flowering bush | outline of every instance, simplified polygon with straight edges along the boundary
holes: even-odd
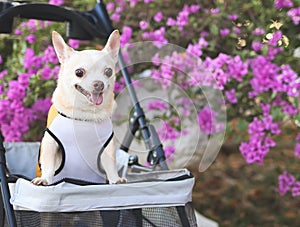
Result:
[[[300,0],[262,0],[246,2],[236,0],[230,1],[223,0],[205,1],[200,4],[196,1],[144,0],[118,0],[105,2],[114,24],[121,32],[121,46],[138,41],[152,41],[157,48],[163,48],[168,42],[187,49],[181,52],[176,51],[166,56],[154,55],[152,59],[151,73],[150,77],[165,90],[172,90],[177,85],[189,94],[189,100],[177,98],[181,116],[187,117],[191,116],[191,108],[197,108],[197,122],[201,131],[209,137],[225,129],[224,119],[219,119],[219,113],[203,99],[203,87],[210,86],[223,92],[227,109],[226,139],[230,139],[234,136],[240,144],[240,151],[247,163],[263,164],[265,157],[272,148],[276,147],[280,134],[284,133],[284,123],[288,121],[292,127],[288,129],[295,137],[295,160],[300,158],[300,139],[295,134],[300,124],[299,100],[300,86],[300,79],[297,71],[300,45],[299,39],[300,7]],[[2,54],[0,79],[2,82],[0,88],[1,99],[0,104],[0,125],[7,141],[32,140],[37,139],[50,104],[50,98],[54,87],[58,69],[57,60],[47,37],[52,29],[62,30],[60,25],[29,20],[16,28],[13,40],[5,37],[0,47],[12,48]],[[156,101],[148,105],[149,110],[157,109],[161,114],[160,118],[165,120],[164,128],[167,132],[162,139],[167,145],[165,150],[169,158],[177,150],[173,143],[179,136],[191,134],[187,129],[182,135],[183,127],[179,127],[181,121],[171,106]],[[299,195],[299,176],[293,176],[292,173],[284,172],[279,178],[278,192],[282,195],[290,191],[294,197]],[[70,6],[91,8],[95,2],[90,0],[85,5],[75,0]],[[116,91],[122,91],[125,82],[120,80],[116,84]],[[144,69],[141,65],[134,69],[136,74]],[[70,40],[69,44],[78,47],[78,42]],[[56,4],[62,4],[62,1],[52,1]]]

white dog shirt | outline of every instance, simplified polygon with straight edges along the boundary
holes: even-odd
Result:
[[[104,172],[99,167],[100,156],[105,148],[113,137],[113,131],[111,119],[106,119],[100,122],[95,122],[76,120],[57,114],[49,126],[46,130],[59,145],[62,153],[62,162],[58,170],[56,170],[53,182],[57,182],[66,178],[87,181],[93,183],[106,183],[106,178]]]

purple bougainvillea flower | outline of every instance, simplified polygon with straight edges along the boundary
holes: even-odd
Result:
[[[210,11],[209,12],[214,15],[214,14],[218,14],[220,11],[220,10],[217,6],[217,8],[210,9]]]
[[[108,2],[106,5],[106,9],[109,11],[110,11],[114,10],[115,6],[116,5],[112,2]]]
[[[38,98],[40,99],[37,99],[31,108],[32,109],[32,113],[35,119],[44,120],[47,116],[47,114],[52,104],[52,103],[50,98],[46,98],[44,99]]]
[[[163,142],[169,140],[173,142],[175,142],[178,138],[180,135],[180,133],[166,121],[164,121],[162,127],[158,129],[158,134],[160,138]]]
[[[201,56],[203,52],[202,53],[202,48],[200,44],[198,43],[194,44],[193,46],[193,44],[189,44],[187,49],[186,51],[187,53],[193,55],[191,56],[199,57]]]
[[[264,116],[268,116],[270,112],[271,106],[270,104],[261,103],[261,107],[263,115]]]
[[[24,59],[24,68],[29,69],[31,67],[32,67],[34,59],[35,53],[34,55],[34,50],[30,48],[27,48],[25,52]]]
[[[6,70],[1,71],[0,74],[0,79],[4,78],[8,73],[8,70],[4,69]]]
[[[158,100],[154,100],[156,101],[149,102],[147,106],[147,109],[150,110],[159,110],[163,111],[167,109],[168,106],[166,102]]]
[[[235,92],[235,89],[232,89],[228,91],[225,91],[225,94],[227,99],[230,103],[234,104],[238,102]]]
[[[23,33],[21,29],[16,29],[14,33],[16,35],[22,35]]]
[[[255,163],[257,163],[262,164],[265,156],[266,156],[269,151],[269,149],[267,146],[263,145],[263,138],[257,135],[252,135],[248,143],[244,142],[241,143],[239,148],[241,153],[245,159],[248,164]]]
[[[227,28],[223,29],[220,30],[220,35],[223,36],[227,36],[230,32],[231,31]]]
[[[120,20],[121,16],[120,14],[115,12],[115,14],[114,12],[111,16],[112,21],[118,22]]]
[[[198,112],[197,120],[201,131],[203,132],[207,135],[209,135],[220,132],[224,127],[225,126],[221,123],[217,122],[216,116],[217,118],[217,113],[212,110],[208,107],[204,107],[203,109]]]
[[[36,39],[35,35],[31,34],[29,34],[29,35],[25,37],[25,40],[30,44],[34,43],[36,40]]]
[[[167,160],[171,160],[173,158],[176,148],[177,147],[173,146],[168,145],[170,146],[164,146],[164,150]]]
[[[182,30],[184,26],[187,26],[189,22],[189,11],[185,10],[184,10],[180,12],[179,13],[176,19],[177,19],[176,22],[177,27],[178,25],[179,30]]]
[[[163,15],[161,11],[160,11],[156,13],[153,18],[155,20],[153,21],[160,22],[163,20]]]
[[[23,87],[25,89],[28,87],[30,78],[31,76],[31,74],[27,73],[22,73],[18,75],[18,80],[17,80],[20,87]]]
[[[75,39],[70,39],[69,38],[68,43],[70,46],[71,47],[77,49],[78,47],[79,49],[80,41]]]
[[[52,69],[47,65],[41,70],[40,74],[41,72],[41,77],[45,80],[49,80],[52,76]]]
[[[291,190],[292,194],[293,197],[300,196],[300,181],[298,181],[293,184],[295,185],[293,185]]]
[[[175,20],[172,18],[168,18],[166,24],[167,26],[171,26],[171,27],[176,25],[176,20]]]
[[[270,137],[266,137],[264,141],[264,145],[268,147],[275,147],[276,146],[276,142]]]
[[[58,59],[54,49],[53,46],[49,46],[45,49],[42,59],[44,62],[48,62],[52,64],[58,64]]]
[[[132,35],[132,28],[128,26],[124,26],[122,30],[123,30],[123,31],[120,37],[120,43],[122,47],[126,45],[129,41]]]
[[[189,7],[189,12],[192,13],[197,13],[200,9],[201,8],[200,5],[194,4]]]
[[[37,28],[38,21],[34,19],[29,19],[28,22],[25,23],[25,25],[29,31],[33,33],[36,32]]]
[[[254,135],[263,136],[265,135],[265,123],[261,121],[256,117],[255,116],[253,120],[248,126],[248,132],[250,135]]]
[[[300,142],[300,133],[298,133],[295,140],[298,142]]]
[[[134,7],[137,3],[141,1],[142,0],[129,0],[130,6],[130,7]]]
[[[257,28],[253,30],[252,33],[254,35],[259,35],[257,36],[262,35],[265,33],[265,30],[262,28]]]
[[[141,21],[140,21],[139,25],[141,29],[142,30],[143,30],[147,29],[148,25],[147,21],[143,20]]]
[[[228,61],[228,66],[227,71],[231,78],[233,78],[238,81],[241,82],[243,81],[243,77],[248,73],[248,64],[247,62],[243,62],[240,56],[238,55],[236,56],[235,56]]]
[[[253,41],[251,46],[254,51],[257,52],[258,52],[263,48],[264,44],[262,42],[258,41]]]
[[[275,190],[281,195],[285,195],[292,187],[295,183],[296,181],[294,176],[286,171],[283,174],[278,176],[278,181],[279,187]]]
[[[288,15],[292,20],[295,25],[298,25],[300,22],[300,5],[299,7],[290,9],[287,13],[287,17]]]
[[[59,5],[57,6],[64,4],[64,0],[49,0],[49,4],[55,5]]]
[[[278,41],[282,39],[282,33],[281,31],[277,31],[273,34],[272,39],[269,40],[268,44],[272,46],[276,46],[278,45]]]
[[[296,143],[294,150],[294,155],[298,158],[300,158],[300,143]]]
[[[240,28],[236,26],[234,26],[232,30],[233,30],[233,33],[237,35],[241,34],[241,28]]]
[[[274,5],[275,8],[277,9],[281,9],[286,7],[289,8],[293,7],[293,5],[294,5],[292,0],[275,0]]]
[[[228,17],[229,20],[237,20],[238,19],[238,15],[236,14],[229,14]]]

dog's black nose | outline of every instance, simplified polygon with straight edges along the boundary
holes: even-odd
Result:
[[[104,88],[104,83],[101,81],[94,81],[92,85],[93,85],[95,91],[99,91],[98,92],[103,90]]]

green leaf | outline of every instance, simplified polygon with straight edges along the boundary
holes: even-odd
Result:
[[[277,92],[273,92],[271,95],[271,100],[272,100],[276,97],[278,93]]]
[[[277,107],[276,108],[272,108],[271,110],[271,114],[275,122],[276,121],[280,121],[284,118],[285,114],[281,111],[281,108]]]
[[[237,124],[237,127],[239,131],[243,132],[247,131],[248,126],[248,122],[244,119],[240,119]]]
[[[300,124],[300,114],[295,114],[297,115],[293,115],[295,116],[293,117],[296,122],[297,120]]]
[[[242,141],[242,136],[241,135],[237,135],[234,137],[234,141],[237,143],[241,141]]]
[[[210,30],[213,35],[218,35],[219,33],[219,27],[218,29],[217,25],[213,24],[210,26]]]
[[[299,108],[299,97],[295,97],[293,103],[295,107]]]
[[[226,124],[226,134],[234,133],[232,132],[234,131],[232,126],[230,125],[232,124]]]

